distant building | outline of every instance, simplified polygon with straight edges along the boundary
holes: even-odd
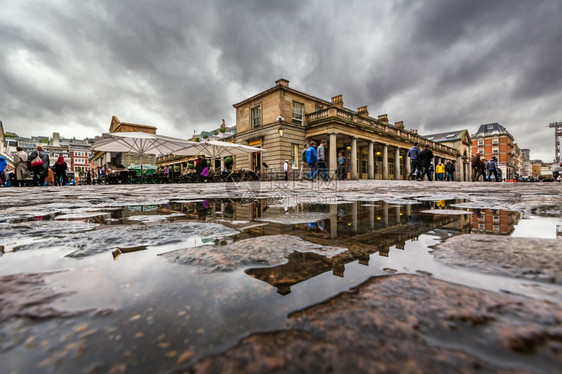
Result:
[[[115,168],[119,169],[127,167],[134,164],[139,165],[139,164],[152,165],[156,166],[156,159],[155,155],[140,155],[136,153],[120,152],[101,152],[93,152],[89,161],[90,168],[95,168],[107,165],[111,168]],[[112,116],[112,118],[109,129],[109,133],[128,132],[143,132],[152,134],[156,134],[157,128],[153,126],[140,124],[136,124],[125,122],[121,122],[116,116]]]
[[[514,160],[513,156],[514,148],[514,138],[506,129],[498,123],[481,124],[476,134],[471,135],[472,141],[472,154],[480,153],[485,160],[490,160],[494,155],[498,160],[498,165],[502,171],[503,178],[508,180],[516,177]]]
[[[471,157],[471,150],[472,142],[468,130],[465,129],[427,135],[423,135],[423,137],[434,142],[446,145],[457,150],[461,156],[463,160],[462,166],[466,169],[462,171],[458,170],[457,169],[455,174],[456,180],[461,180],[461,175],[464,176],[463,181],[469,181],[471,176],[469,164]]]
[[[523,157],[524,161],[524,163],[522,175],[527,176],[532,176],[531,169],[530,149],[521,149],[521,153]]]

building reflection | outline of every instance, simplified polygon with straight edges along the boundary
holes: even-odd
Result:
[[[472,213],[472,232],[485,234],[506,235],[510,235],[513,231],[515,226],[521,218],[521,214],[519,212],[494,209],[474,209]]]

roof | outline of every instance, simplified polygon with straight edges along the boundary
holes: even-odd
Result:
[[[484,133],[491,133],[495,131],[502,133],[503,133],[507,132],[506,128],[505,128],[498,123],[490,123],[488,124],[484,124],[480,125],[479,130],[478,128],[477,134]]]
[[[307,94],[301,91],[296,90],[285,85],[277,84],[271,88],[261,92],[255,95],[240,102],[233,104],[233,107],[236,108],[254,100],[259,97],[267,95],[272,93],[278,90],[284,90],[306,97],[315,101],[321,102],[328,106],[332,105],[331,101],[329,101]],[[276,82],[282,81],[281,79]],[[285,81],[288,83],[288,81],[284,80]]]
[[[461,140],[464,135],[467,131],[468,130],[465,129],[461,130],[450,131],[446,132],[427,135],[421,135],[422,137],[435,142],[444,142],[456,140]]]

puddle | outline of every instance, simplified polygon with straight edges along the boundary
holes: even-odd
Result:
[[[535,216],[523,217],[520,213],[502,210],[467,208],[468,200],[448,198],[439,200],[424,198],[342,201],[337,204],[302,204],[284,205],[278,201],[259,200],[250,203],[227,199],[189,199],[159,203],[88,206],[78,213],[56,208],[39,217],[26,212],[9,212],[2,218],[0,239],[5,253],[0,259],[0,275],[62,271],[45,277],[48,286],[65,291],[65,296],[54,299],[47,304],[54,309],[72,311],[99,310],[111,311],[100,317],[85,313],[68,319],[48,319],[41,322],[19,319],[1,325],[0,357],[6,372],[60,371],[75,372],[126,368],[126,372],[166,372],[180,365],[187,365],[213,353],[221,352],[249,334],[283,329],[290,313],[330,298],[375,276],[397,273],[419,274],[488,290],[520,294],[558,302],[562,300],[559,286],[483,274],[447,266],[433,259],[431,247],[451,236],[472,233],[520,237],[560,238],[561,219]],[[282,247],[287,254],[268,263],[268,254]],[[310,251],[290,250],[308,246]],[[270,240],[259,240],[266,235]]]

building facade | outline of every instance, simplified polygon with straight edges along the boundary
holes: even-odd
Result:
[[[503,178],[508,180],[515,179],[516,175],[515,171],[514,154],[514,138],[505,128],[498,123],[481,124],[476,134],[471,135],[472,141],[472,154],[479,152],[485,160],[490,160],[494,155],[498,160],[498,165],[502,171]]]
[[[379,115],[376,119],[370,116],[366,106],[360,107],[355,111],[344,108],[342,95],[333,96],[330,102],[289,87],[289,81],[285,79],[278,79],[274,87],[233,105],[236,110],[236,142],[266,149],[267,152],[251,154],[247,157],[236,157],[236,167],[253,170],[263,173],[271,171],[280,171],[286,158],[294,171],[299,170],[301,166],[301,154],[304,143],[313,140],[318,144],[323,140],[327,140],[326,161],[332,175],[336,169],[338,153],[342,152],[346,159],[346,176],[350,179],[406,179],[411,167],[406,153],[415,141],[422,145],[429,144],[436,158],[444,161],[448,159],[458,164],[459,180],[467,180],[465,165],[469,162],[457,149],[420,137],[416,130],[406,130],[402,121],[389,124],[387,114]]]

